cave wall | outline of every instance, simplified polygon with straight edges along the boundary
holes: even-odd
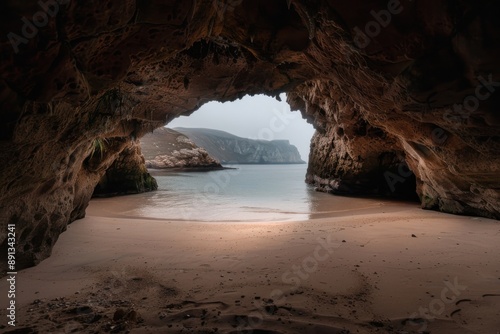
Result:
[[[22,2],[7,0],[0,3],[1,56],[0,71],[0,248],[6,249],[6,223],[17,224],[19,266],[30,266],[45,258],[68,223],[82,217],[97,184],[104,193],[154,190],[154,183],[144,168],[136,140],[180,115],[188,115],[210,100],[229,101],[247,94],[263,93],[274,96],[287,91],[289,103],[316,127],[307,179],[324,190],[341,194],[373,194],[391,196],[410,193],[412,181],[424,207],[448,212],[500,218],[500,119],[498,108],[500,104],[499,39],[498,3],[490,1],[433,1],[247,0],[62,1]],[[115,189],[124,174],[131,180],[129,189]]]
[[[500,51],[493,46],[499,41],[498,24],[493,17],[499,5],[485,2],[473,4],[466,2],[448,3],[402,2],[398,14],[391,17],[391,23],[369,42],[356,31],[364,25],[355,18],[347,24],[354,27],[354,44],[362,51],[363,59],[357,63],[364,71],[347,66],[335,68],[326,79],[318,79],[298,87],[289,97],[290,103],[297,109],[302,110],[318,130],[313,139],[307,181],[334,193],[363,194],[378,194],[400,198],[411,195],[408,186],[416,177],[416,190],[423,208],[458,214],[478,215],[498,219],[500,212],[500,126],[499,99],[500,79],[495,59]],[[333,33],[325,22],[323,31],[316,34],[317,44],[327,45]],[[346,51],[351,61],[358,56]],[[326,47],[327,55],[336,52]],[[316,58],[323,64],[327,59]]]
[[[158,186],[156,180],[149,174],[145,164],[145,159],[142,154],[140,145],[138,141],[132,141],[118,156],[109,167],[106,168],[93,192],[93,196],[105,197],[141,193],[157,190]],[[103,149],[106,149],[104,145]]]
[[[332,82],[319,80],[310,82],[297,89],[295,93],[289,95],[289,102],[294,109],[305,110],[317,130],[311,141],[311,150],[306,181],[315,185],[319,190],[342,195],[364,195],[400,198],[415,199],[416,191],[415,178],[408,172],[403,179],[396,178],[398,182],[388,182],[387,176],[395,175],[399,177],[399,168],[405,165],[405,153],[398,139],[382,129],[367,122],[362,112],[349,95],[342,93],[333,86]]]

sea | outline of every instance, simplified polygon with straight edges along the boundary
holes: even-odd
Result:
[[[228,169],[205,172],[187,172],[154,174],[160,188],[155,192],[144,195],[147,199],[144,207],[138,212],[140,216],[153,215],[157,218],[164,217],[175,219],[205,221],[276,221],[308,219],[316,194],[313,187],[304,183],[307,165],[303,164],[295,165],[226,165]]]
[[[315,191],[315,187],[305,183],[307,164],[295,165],[227,165],[228,169],[198,172],[192,171],[182,171],[178,172],[158,170],[150,171],[158,183],[158,190],[152,192],[105,200],[114,204],[109,206],[111,215],[141,218],[222,222],[299,221],[330,216],[333,214],[363,208],[370,208],[378,205],[378,201],[346,198]]]

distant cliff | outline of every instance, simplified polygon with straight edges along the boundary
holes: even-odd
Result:
[[[161,169],[168,168],[223,168],[217,160],[210,156],[206,150],[197,146],[189,138],[182,134],[173,130],[165,128],[159,128],[152,133],[145,135],[141,140],[141,147],[143,155],[146,160],[145,164],[147,168]]]
[[[247,164],[301,164],[305,163],[301,158],[298,149],[294,146],[290,144],[288,140],[275,140],[271,141],[247,139],[239,137],[223,131],[200,128],[175,128],[175,130],[187,136],[197,145],[204,148],[210,155],[217,159],[222,163]]]

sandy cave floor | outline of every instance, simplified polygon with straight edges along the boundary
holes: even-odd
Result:
[[[498,221],[479,218],[455,216],[422,210],[414,204],[372,201],[370,205],[300,222],[246,223],[191,222],[114,216],[108,212],[112,199],[92,201],[86,218],[71,224],[55,246],[52,256],[36,267],[21,271],[17,277],[17,330],[21,333],[323,333],[465,333],[498,334],[500,330],[500,226]],[[6,299],[2,299],[0,315],[5,320]],[[0,331],[7,332],[14,329],[2,321]],[[0,291],[8,291],[6,280],[1,280]],[[357,199],[348,199],[355,207]]]

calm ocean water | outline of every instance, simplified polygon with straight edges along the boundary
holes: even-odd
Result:
[[[316,192],[313,187],[304,183],[307,165],[233,165],[234,169],[205,172],[176,172],[155,170],[152,173],[158,182],[159,188],[156,192],[102,199],[93,199],[93,202],[102,202],[100,214],[112,217],[121,217],[205,221],[297,221],[330,216],[361,214],[363,210],[380,206],[381,202],[377,200],[342,197]]]
[[[142,208],[137,208],[136,215],[158,218],[212,221],[256,221],[271,220],[275,221],[308,219],[314,203],[314,198],[326,194],[319,194],[304,182],[307,165],[237,165],[228,167],[236,168],[218,171],[200,172],[159,173],[155,171],[154,175],[158,182],[159,190],[153,193],[143,194],[145,201],[142,201]]]

